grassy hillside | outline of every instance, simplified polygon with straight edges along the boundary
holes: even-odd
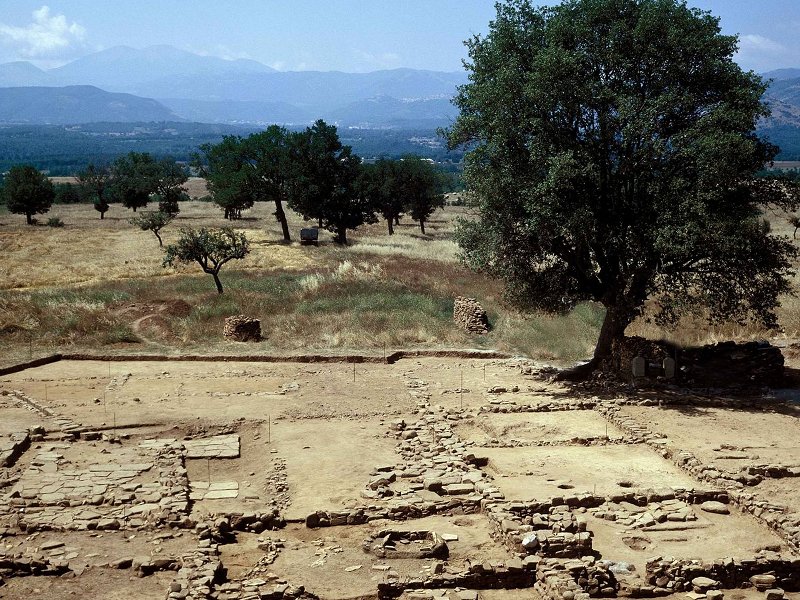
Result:
[[[384,348],[492,348],[550,360],[574,361],[590,354],[602,319],[602,309],[584,304],[567,316],[521,315],[503,303],[501,283],[465,269],[457,260],[458,249],[451,238],[456,218],[469,218],[469,209],[450,206],[434,215],[423,237],[414,223],[405,219],[394,236],[388,236],[382,223],[357,230],[349,247],[337,247],[323,231],[319,247],[280,243],[280,232],[269,207],[260,203],[233,226],[245,232],[253,244],[251,256],[226,266],[220,275],[227,292],[217,295],[211,278],[189,264],[176,270],[161,268],[162,253],[153,234],[137,230],[126,221],[133,214],[116,204],[102,222],[90,205],[59,205],[41,220],[57,215],[67,224],[62,228],[24,225],[24,217],[0,212],[0,249],[4,257],[0,270],[0,362],[7,363],[57,351],[87,351],[103,353],[231,353],[324,351],[329,352],[381,352]],[[670,338],[685,344],[768,335],[756,328],[730,325],[709,329],[700,321],[688,319],[675,331],[664,332],[643,319],[630,327],[628,333]],[[476,296],[488,312],[494,329],[486,336],[468,336],[452,323],[453,298],[459,295]],[[184,203],[179,218],[163,232],[166,244],[174,240],[180,227],[227,225],[215,204],[193,201]],[[257,344],[238,344],[224,341],[221,334],[225,317],[240,313],[261,319],[265,340]],[[800,338],[800,308],[794,299],[787,299],[779,314],[787,336]],[[295,236],[304,224],[300,216],[290,213],[290,226]],[[783,219],[774,218],[774,229],[791,234]],[[205,193],[201,181],[191,181],[194,196]]]

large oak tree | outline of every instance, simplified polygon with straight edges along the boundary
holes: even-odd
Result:
[[[777,149],[754,135],[756,122],[769,112],[761,100],[766,85],[755,73],[743,71],[734,61],[737,37],[721,35],[718,18],[676,0],[569,0],[550,8],[536,8],[524,0],[498,4],[487,35],[469,39],[469,83],[461,87],[455,100],[461,114],[448,132],[451,147],[470,143],[465,176],[480,209],[480,219],[464,224],[457,235],[468,264],[506,280],[509,296],[528,310],[567,311],[583,300],[601,303],[607,310],[590,368],[603,358],[650,298],[657,302],[659,323],[672,324],[685,310],[700,310],[713,321],[754,319],[773,327],[779,295],[790,291],[791,259],[797,254],[788,240],[771,235],[759,216],[762,206],[774,202],[790,208],[795,198],[780,193],[780,186],[753,184],[753,174],[774,158]]]

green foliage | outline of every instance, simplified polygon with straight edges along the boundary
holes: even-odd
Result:
[[[196,262],[200,265],[204,272],[212,275],[219,294],[223,293],[223,287],[218,276],[219,272],[223,265],[231,260],[244,258],[249,252],[249,243],[244,233],[237,233],[232,228],[217,228],[182,229],[177,243],[168,245],[165,251],[163,267],[174,266],[178,263],[187,263]]]
[[[284,241],[292,241],[283,207],[286,197],[291,168],[289,144],[292,136],[285,129],[274,124],[262,132],[252,134],[246,138],[227,136],[217,145],[206,144],[201,147],[207,164],[203,171],[215,202],[223,208],[226,218],[232,219],[241,217],[241,211],[252,207],[255,201],[270,201],[275,203],[275,215],[282,228]]]
[[[152,231],[157,238],[160,246],[163,246],[163,242],[159,232],[174,219],[174,215],[159,211],[145,211],[135,217],[130,219],[129,222],[144,231]]]
[[[24,214],[29,225],[33,225],[33,214],[43,214],[49,211],[55,197],[55,193],[53,185],[48,178],[32,166],[28,165],[19,165],[11,168],[4,178],[3,194],[7,208],[12,214]]]
[[[316,220],[326,229],[334,233],[337,243],[347,244],[346,231],[368,223],[376,222],[375,209],[370,200],[359,188],[360,168],[360,158],[353,154],[351,147],[342,145],[335,126],[330,125],[319,119],[311,126],[293,136],[291,152],[292,176],[288,191],[289,206],[305,218]]]
[[[50,217],[47,221],[46,225],[49,227],[56,228],[60,228],[65,226],[64,222],[58,217]]]
[[[178,200],[186,198],[185,190],[182,186],[188,179],[186,171],[172,160],[167,158],[156,160],[148,153],[131,152],[116,159],[111,168],[111,196],[122,203],[125,207],[135,210],[146,206],[153,195],[159,203],[159,211],[174,215],[179,212]]]
[[[509,297],[525,308],[561,313],[586,300],[600,302],[607,311],[594,359],[602,358],[651,296],[659,302],[658,321],[673,324],[682,312],[706,309],[712,321],[752,318],[773,326],[778,296],[790,291],[791,261],[797,253],[789,241],[769,235],[760,224],[759,206],[765,202],[791,208],[797,197],[796,189],[754,184],[753,175],[778,151],[754,134],[757,121],[768,112],[760,100],[766,86],[755,73],[745,72],[733,61],[737,38],[720,34],[718,19],[677,0],[568,0],[552,8],[536,8],[525,0],[500,3],[487,35],[468,40],[470,83],[461,87],[455,101],[462,112],[448,133],[450,145],[474,144],[466,159],[465,177],[480,209],[480,220],[462,224],[457,235],[467,264],[506,280]]]
[[[70,183],[56,183],[54,186],[54,204],[77,204],[85,201],[85,196],[81,187]]]
[[[107,166],[102,165],[98,166],[90,162],[84,169],[78,172],[77,177],[78,182],[82,189],[84,197],[88,197],[92,198],[95,210],[99,211],[101,220],[110,207],[108,202],[110,193],[111,173],[111,169]]]

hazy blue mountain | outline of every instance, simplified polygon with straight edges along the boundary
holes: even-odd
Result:
[[[390,96],[384,95],[351,103],[330,113],[326,118],[343,124],[368,126],[374,124],[404,125],[417,127],[427,123],[434,127],[452,122],[458,114],[458,110],[453,106],[449,99],[443,98],[424,100],[402,101]]]
[[[120,46],[85,56],[63,66],[45,71],[23,62],[0,65],[0,87],[94,85],[110,92],[121,92],[149,98],[157,98],[184,118],[209,122],[306,123],[318,118],[340,115],[349,121],[371,121],[375,119],[427,120],[438,116],[439,111],[448,118],[452,111],[447,104],[458,86],[468,81],[465,73],[448,73],[408,69],[385,70],[367,73],[317,72],[278,72],[258,62],[250,60],[228,60],[195,54],[167,46],[153,46],[139,50]],[[355,113],[360,107],[369,112],[361,117]]]
[[[159,102],[166,106],[182,117],[191,121],[205,123],[229,123],[270,124],[275,123],[304,125],[312,122],[320,116],[285,102],[240,101],[222,100],[217,101],[209,100],[198,100],[182,98],[160,98]]]
[[[141,49],[119,46],[84,56],[67,64],[47,72],[54,84],[61,85],[78,85],[91,84],[110,91],[125,92],[136,92],[146,81],[175,77],[184,75],[210,77],[244,73],[263,73],[272,72],[271,68],[256,61],[248,60],[227,60],[210,56],[202,56],[165,45],[159,45]]]
[[[125,90],[129,92],[156,98],[191,98],[197,100],[222,100],[276,102],[283,102],[318,112],[340,107],[350,103],[378,96],[390,96],[401,99],[451,98],[456,90],[456,86],[466,81],[466,74],[397,69],[365,73],[319,72],[310,71],[228,74],[208,76],[186,74],[149,81]]]
[[[0,88],[0,122],[5,123],[30,124],[72,124],[103,121],[109,122],[156,121],[180,121],[180,117],[155,100],[126,94],[106,92],[93,86],[69,86],[65,87],[16,87]]]
[[[47,72],[40,69],[28,62],[22,61],[17,61],[3,64],[0,64],[0,85],[10,87],[44,85],[48,82],[49,76]]]
[[[783,68],[763,73],[762,76],[765,79],[771,79],[778,81],[787,79],[791,79],[800,78],[800,68]]]

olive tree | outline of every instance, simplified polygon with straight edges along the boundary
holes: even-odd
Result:
[[[658,323],[672,325],[686,310],[705,315],[713,322],[753,320],[774,328],[779,297],[790,291],[791,264],[797,253],[790,240],[770,234],[760,217],[762,207],[773,202],[788,210],[796,204],[796,189],[788,196],[754,180],[755,173],[776,156],[777,148],[758,138],[754,126],[769,111],[761,100],[767,85],[753,72],[744,72],[734,61],[738,38],[721,34],[718,18],[678,0],[567,0],[554,7],[536,8],[528,0],[515,0],[499,4],[487,34],[467,40],[469,82],[460,88],[454,101],[461,113],[447,133],[451,147],[467,144],[465,178],[479,210],[479,219],[461,224],[457,237],[467,264],[505,280],[509,297],[527,309],[563,312],[583,301],[599,302],[606,310],[592,362],[574,375],[584,375],[598,364],[652,298]]]
[[[33,217],[36,214],[43,214],[49,211],[55,197],[54,186],[46,176],[30,165],[18,165],[12,167],[4,177],[3,198],[10,213],[17,214],[24,214],[28,225],[34,225]]]
[[[165,212],[157,211],[144,211],[135,217],[128,220],[130,223],[138,227],[143,231],[152,231],[159,241],[159,246],[163,248],[163,241],[159,232],[174,219],[174,215]]]
[[[235,259],[243,259],[249,252],[249,243],[244,233],[235,232],[231,227],[216,228],[181,229],[179,240],[174,244],[168,245],[165,249],[164,267],[174,266],[178,263],[188,263],[195,262],[199,264],[203,271],[213,277],[218,293],[223,294],[223,287],[219,277],[219,273],[222,267],[228,262]]]

